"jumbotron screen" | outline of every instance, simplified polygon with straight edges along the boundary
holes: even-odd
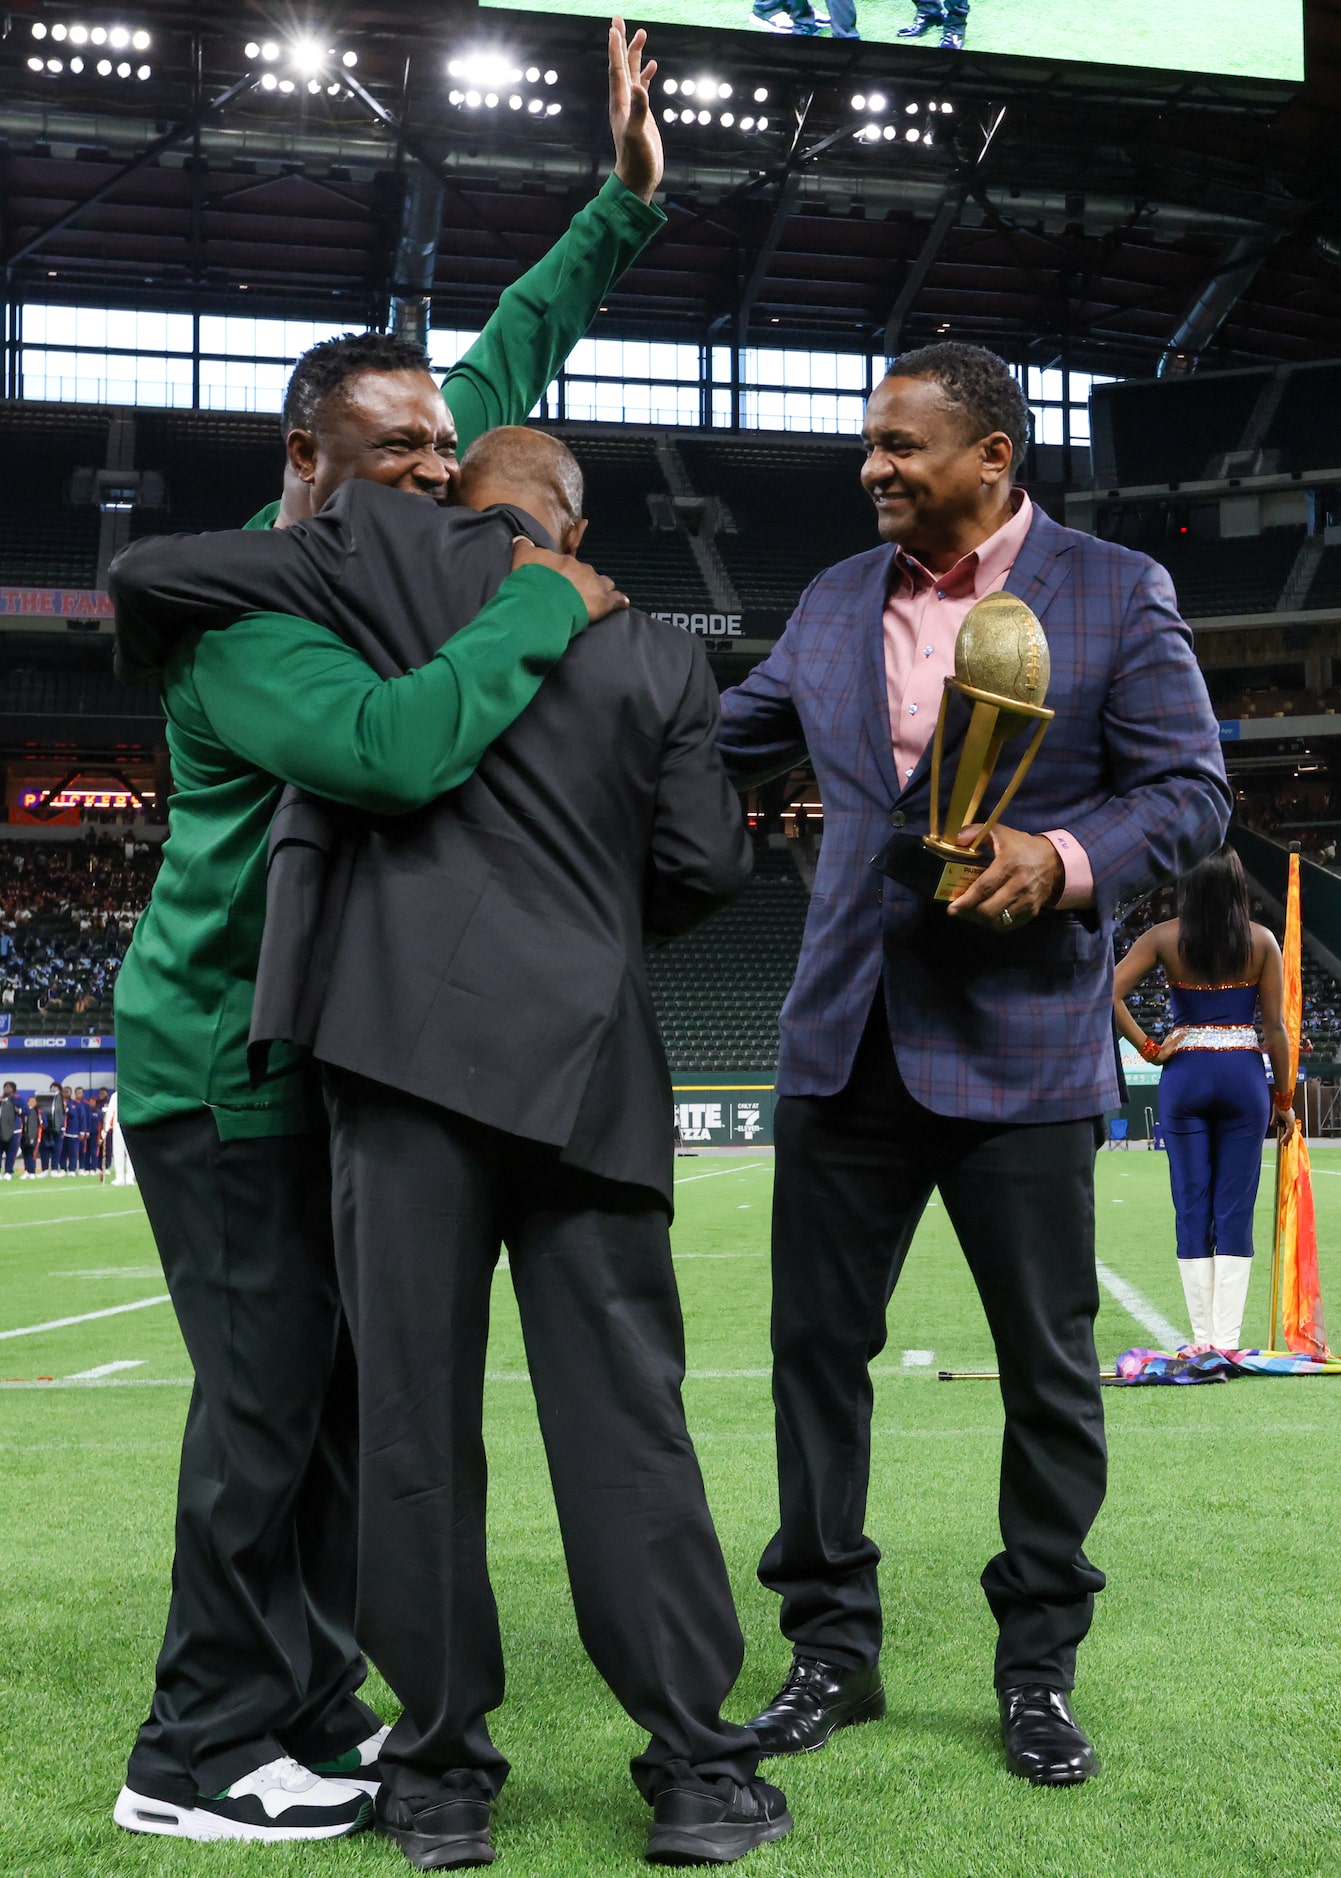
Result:
[[[1290,81],[1304,78],[1303,0],[1184,0],[1157,6],[1120,0],[970,0],[967,8],[941,0],[941,11],[973,52],[1120,66]],[[662,22],[684,28],[739,29],[786,18],[797,10],[786,0],[652,0],[628,12],[629,27]],[[899,37],[917,18],[916,0],[856,0],[857,29],[864,42],[905,44],[910,53],[940,45],[941,24],[914,39]],[[612,0],[480,0],[483,6],[555,15],[609,18]],[[825,0],[813,0],[811,14],[829,14]]]

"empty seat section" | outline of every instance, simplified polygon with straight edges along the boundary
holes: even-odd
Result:
[[[1172,577],[1182,613],[1189,618],[1268,612],[1277,605],[1305,537],[1303,525],[1272,528],[1257,536],[1210,540],[1191,536],[1155,537],[1125,543],[1161,562]]]
[[[1091,406],[1098,424],[1110,423],[1117,484],[1124,487],[1201,480],[1219,473],[1217,459],[1239,447],[1250,418],[1270,374],[1263,372],[1201,376],[1182,381],[1118,384],[1094,387]]]
[[[76,469],[103,467],[107,458],[109,414],[106,408],[47,404],[33,401],[0,401],[0,584],[92,589],[96,579],[100,518],[96,506],[72,507],[69,500],[71,482]]]
[[[1312,368],[1300,368],[1289,374],[1282,397],[1268,430],[1265,447],[1279,451],[1277,468],[1286,471],[1341,467],[1341,435],[1336,418],[1341,410],[1341,363]]]
[[[194,411],[137,411],[136,467],[164,475],[166,510],[137,509],[132,516],[132,536],[165,532],[190,532],[237,528],[282,492],[285,457],[278,419],[271,415]]]
[[[698,493],[722,497],[737,531],[719,536],[717,544],[745,608],[789,612],[810,580],[828,565],[878,545],[872,508],[858,481],[861,453],[855,444],[828,445],[797,436],[776,442],[737,438],[687,440],[678,447]]]
[[[635,605],[651,611],[675,610],[710,611],[712,602],[685,534],[654,529],[647,497],[669,493],[657,456],[655,439],[648,435],[617,436],[606,433],[588,433],[575,426],[556,432],[575,454],[584,473],[590,527],[581,549],[582,557],[615,581]]]
[[[773,1071],[777,1063],[779,1013],[795,972],[808,904],[808,894],[787,852],[757,849],[753,879],[736,900],[703,927],[648,954],[648,975],[672,1071]]]
[[[1341,606],[1341,544],[1325,548],[1306,597],[1306,604],[1311,607]]]

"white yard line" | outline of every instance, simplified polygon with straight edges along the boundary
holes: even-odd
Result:
[[[674,1262],[682,1262],[690,1260],[760,1260],[770,1257],[768,1253],[760,1252],[725,1252],[703,1253],[692,1252],[673,1254]]]
[[[0,1331],[0,1340],[8,1340],[66,1327],[168,1303],[170,1298],[166,1294],[142,1300],[29,1326]]]
[[[23,1221],[4,1222],[0,1226],[0,1230],[26,1230],[36,1227],[66,1223],[91,1223],[103,1219],[129,1216],[133,1214],[144,1215],[143,1207],[110,1210],[100,1214],[96,1213],[50,1217]]]
[[[1153,1339],[1154,1347],[1173,1352],[1188,1340],[1185,1334],[1160,1313],[1156,1306],[1147,1299],[1137,1289],[1100,1261],[1096,1260],[1096,1271],[1101,1285]]]
[[[690,1184],[694,1181],[710,1178],[721,1177],[728,1174],[733,1174],[767,1165],[767,1163],[757,1162],[743,1164],[693,1176],[687,1176],[674,1180],[673,1185]]]
[[[174,1378],[156,1379],[96,1377],[87,1381],[68,1378],[42,1381],[12,1379],[0,1381],[0,1392],[8,1391],[68,1389],[77,1390],[158,1388],[193,1388],[194,1378]]]
[[[128,1277],[133,1276],[137,1278],[160,1275],[161,1267],[152,1265],[129,1267],[111,1267],[53,1271],[48,1275],[54,1278],[73,1278],[90,1280],[117,1277]]]
[[[143,1366],[143,1358],[134,1360],[120,1360],[109,1363],[81,1372],[76,1372],[63,1380],[72,1382],[80,1382],[93,1380],[118,1372]]]

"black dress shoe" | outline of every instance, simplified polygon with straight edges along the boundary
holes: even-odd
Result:
[[[919,15],[911,24],[899,29],[896,36],[903,38],[913,39],[922,37],[943,23],[943,16],[923,16]]]
[[[1051,1687],[1023,1683],[999,1691],[1002,1734],[1009,1772],[1034,1784],[1051,1786],[1080,1784],[1100,1771],[1095,1749],[1073,1719],[1064,1693]]]
[[[965,40],[963,33],[951,30],[946,30],[939,43],[939,48],[957,51],[963,51]]]
[[[449,1792],[438,1798],[415,1802],[389,1794],[384,1785],[377,1799],[376,1825],[398,1845],[414,1868],[425,1871],[452,1870],[490,1865],[497,1855],[490,1838],[491,1803],[481,1795]]]
[[[746,1724],[757,1735],[765,1757],[814,1751],[824,1747],[836,1729],[881,1718],[885,1713],[885,1696],[878,1666],[853,1670],[832,1662],[797,1656],[784,1686],[772,1703]]]
[[[724,1778],[680,1787],[666,1787],[656,1797],[645,1857],[648,1862],[675,1866],[733,1862],[760,1845],[783,1839],[794,1829],[783,1792],[759,1779],[744,1784]]]

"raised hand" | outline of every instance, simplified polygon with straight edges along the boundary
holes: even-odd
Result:
[[[651,104],[650,83],[658,68],[656,60],[643,60],[648,36],[641,28],[628,40],[623,18],[613,18],[609,36],[609,112],[616,157],[615,173],[628,189],[650,203],[664,175],[664,156],[660,132]]]
[[[613,580],[600,574],[592,567],[573,556],[547,550],[537,546],[524,537],[516,537],[513,544],[512,570],[529,565],[548,567],[570,581],[577,589],[587,609],[589,625],[630,605],[628,597],[616,589]]]

